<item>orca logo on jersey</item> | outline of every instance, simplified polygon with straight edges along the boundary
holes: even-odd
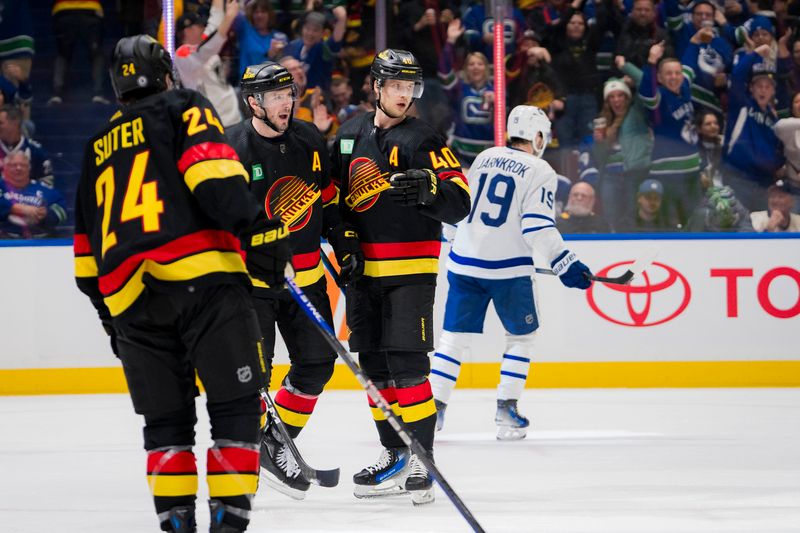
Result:
[[[314,202],[321,196],[318,186],[314,184],[309,185],[302,179],[296,176],[285,176],[277,180],[267,192],[264,203],[266,212],[269,217],[279,216],[291,233],[304,228],[312,216]]]
[[[691,299],[691,288],[686,278],[675,268],[655,261],[647,270],[633,280],[632,285],[618,285],[595,283],[587,290],[587,299],[592,310],[605,320],[619,325],[637,327],[649,327],[665,323],[679,316],[687,307]],[[634,261],[626,261],[613,264],[596,273],[597,276],[613,276],[622,273]]]
[[[345,198],[346,205],[356,212],[363,212],[372,207],[379,197],[380,193],[390,187],[389,182],[384,177],[389,173],[382,173],[375,161],[364,157],[360,157],[353,160],[350,165],[349,172],[349,193]]]

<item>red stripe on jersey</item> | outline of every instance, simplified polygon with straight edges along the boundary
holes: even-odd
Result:
[[[320,259],[320,250],[315,250],[317,251],[306,253],[293,255],[292,264],[295,270],[304,270],[316,267],[319,263]]]
[[[399,405],[404,406],[412,405],[432,399],[432,392],[430,383],[427,379],[424,383],[412,387],[404,388],[396,388],[396,393]]]
[[[336,186],[332,183],[331,183],[321,191],[321,196],[322,200],[325,204],[329,202],[336,196],[337,192]]]
[[[104,296],[110,295],[123,286],[144,260],[149,259],[159,263],[168,263],[207,250],[217,250],[241,252],[239,239],[229,232],[221,230],[203,230],[176,239],[157,248],[139,253],[129,257],[113,271],[100,277],[98,283],[99,289]]]
[[[310,414],[312,413],[317,402],[317,397],[312,398],[304,397],[294,394],[283,388],[281,388],[275,396],[275,403],[288,410],[302,414]]]
[[[394,387],[388,387],[390,388],[380,389],[379,391],[386,401],[387,403],[391,404],[397,402],[396,392]],[[371,397],[368,396],[368,402],[370,407],[377,407],[377,404],[375,404]]]
[[[453,178],[461,178],[464,183],[468,184],[467,178],[463,173],[456,171],[446,171],[439,174],[438,176],[440,180],[447,180]]]
[[[207,456],[207,472],[210,474],[227,473],[258,472],[259,466],[259,455],[257,450],[235,447],[215,448],[208,449]]]
[[[391,259],[409,257],[438,257],[440,253],[441,241],[416,241],[414,242],[392,243],[361,243],[361,247],[366,259]]]
[[[197,474],[196,460],[194,454],[190,451],[150,451],[147,456],[147,473],[151,475],[166,474]]]
[[[181,174],[184,174],[186,170],[194,164],[205,160],[222,159],[229,159],[238,161],[239,158],[234,149],[228,145],[223,143],[204,142],[193,146],[186,150],[179,159],[177,166]]]
[[[90,255],[92,252],[90,242],[88,236],[85,234],[75,234],[74,237],[73,246],[74,256]]]

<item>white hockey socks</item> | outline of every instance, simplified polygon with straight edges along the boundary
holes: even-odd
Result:
[[[467,334],[443,331],[441,335],[438,349],[434,354],[431,361],[431,373],[429,377],[434,398],[443,403],[448,403],[460,372],[461,363],[467,347]]]
[[[536,336],[536,332],[525,335],[506,335],[506,347],[501,364],[501,373],[497,396],[498,400],[518,400],[521,396],[527,379]]]

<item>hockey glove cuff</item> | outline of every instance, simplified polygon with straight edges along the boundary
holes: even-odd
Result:
[[[262,281],[271,287],[281,287],[285,278],[285,270],[292,257],[292,253],[289,243],[289,230],[282,222],[279,217],[267,218],[259,218],[245,235],[246,266],[251,276]]]
[[[565,286],[569,288],[576,288],[584,290],[588,289],[592,283],[590,277],[592,274],[590,269],[578,259],[575,253],[565,250],[551,264],[551,268]]]
[[[352,226],[345,224],[341,224],[330,231],[328,239],[335,252],[336,258],[340,268],[338,284],[341,287],[354,283],[360,279],[364,271],[364,257],[360,247],[358,236],[355,230]]]
[[[396,173],[391,176],[389,182],[391,186],[387,191],[392,200],[403,206],[413,206],[417,205],[428,206],[434,203],[439,191],[439,179],[437,175],[429,169],[410,169],[403,173]]]

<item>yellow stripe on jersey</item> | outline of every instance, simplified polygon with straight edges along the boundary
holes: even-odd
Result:
[[[75,277],[81,278],[92,277],[98,277],[98,268],[95,260],[93,256],[80,256],[74,258],[75,272]]]
[[[220,179],[238,176],[243,176],[248,183],[249,181],[249,175],[243,166],[239,161],[228,159],[213,159],[198,162],[189,167],[184,174],[184,179],[191,192],[201,183],[209,179]]]
[[[436,413],[436,410],[433,398],[420,404],[400,408],[402,415],[403,422],[409,423],[418,421],[433,415]]]
[[[315,283],[324,276],[325,273],[323,264],[321,262],[314,268],[296,272],[294,280],[299,287],[309,286]],[[262,281],[251,277],[251,282],[254,287],[265,288],[269,288],[270,286]]]
[[[364,275],[372,277],[382,277],[415,274],[438,274],[438,258],[424,258],[420,259],[384,260],[366,260],[365,264]]]
[[[112,316],[116,316],[123,312],[137,299],[144,289],[142,278],[145,272],[160,280],[167,281],[185,281],[209,274],[221,272],[230,273],[246,273],[246,269],[240,254],[236,252],[222,252],[214,250],[192,255],[165,265],[149,260],[144,261],[129,280],[120,290],[103,299]]]
[[[469,194],[470,194],[470,189],[468,185],[459,177],[455,177],[447,180],[448,182],[452,182],[454,183],[463,189]]]
[[[370,407],[374,421],[383,421],[387,419],[383,412],[379,407]],[[402,412],[400,407],[397,402],[391,402],[390,406],[395,416],[400,417]]]
[[[197,475],[148,475],[148,484],[153,496],[169,497],[193,495],[196,494],[198,487],[198,480]]]
[[[306,425],[311,415],[310,413],[299,413],[286,409],[281,406],[276,404],[276,409],[282,421],[287,424],[293,426],[302,428]]]
[[[209,490],[209,496],[212,498],[237,496],[242,495],[255,494],[258,484],[258,474],[207,474],[207,482]]]

